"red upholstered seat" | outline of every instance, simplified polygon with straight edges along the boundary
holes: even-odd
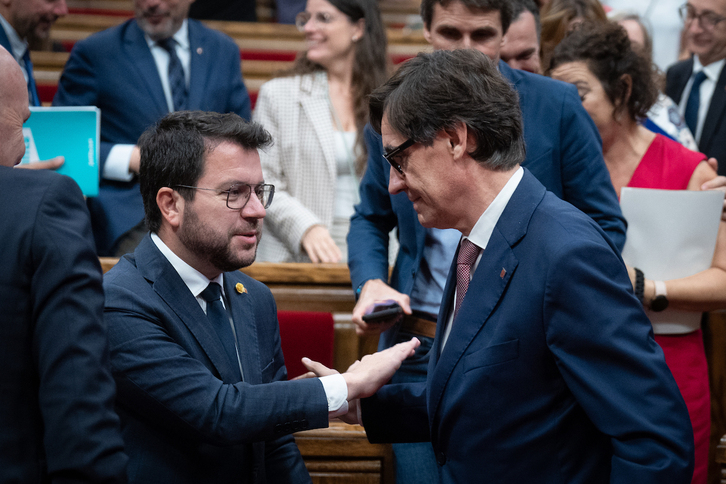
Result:
[[[322,312],[278,311],[278,318],[280,329],[282,350],[285,358],[285,362],[288,372],[288,378],[291,379],[306,372],[305,368],[300,361],[303,356],[322,363],[330,368],[333,364],[334,323],[332,314]]]

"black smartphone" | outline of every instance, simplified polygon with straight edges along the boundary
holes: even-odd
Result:
[[[363,321],[367,323],[379,323],[396,318],[404,312],[398,303],[385,303],[383,304],[377,304],[374,308],[371,313],[362,316]]]

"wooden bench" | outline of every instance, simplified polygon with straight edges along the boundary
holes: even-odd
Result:
[[[279,24],[258,22],[254,23],[244,22],[203,21],[207,26],[226,34],[233,38],[241,50],[259,50],[293,52],[305,50],[304,35],[297,30],[295,26]],[[84,39],[94,33],[117,25],[125,21],[124,17],[108,15],[88,15],[70,14],[57,20],[50,31],[50,40],[62,43],[68,50],[76,41]],[[422,30],[400,29],[392,29],[388,28],[387,33],[389,44],[389,53],[395,61],[402,56],[410,57],[429,47],[423,36]]]
[[[351,426],[334,420],[327,429],[312,430],[293,434],[314,484],[321,484],[343,483],[352,484],[395,483],[392,451],[390,444],[372,444],[368,442],[363,428],[359,426]]]
[[[69,11],[73,14],[94,14],[129,17],[133,16],[133,0],[67,0]],[[405,0],[398,0],[388,1],[384,0],[379,3],[383,20],[386,25],[393,27],[406,25],[419,18],[419,1]],[[273,0],[257,0],[256,10],[258,22],[273,22],[275,10]]]

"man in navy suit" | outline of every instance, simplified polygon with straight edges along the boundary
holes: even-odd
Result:
[[[22,158],[25,150],[22,123],[29,118],[26,83],[18,63],[0,46],[0,185],[0,202],[2,206],[0,256],[0,403],[0,482],[27,483],[55,482],[80,483],[126,483],[126,461],[117,416],[114,412],[115,387],[109,367],[106,329],[103,325],[103,295],[100,264],[93,248],[89,217],[81,191],[72,179],[52,172],[13,169]]]
[[[122,258],[103,280],[106,297],[105,319],[108,323],[112,371],[118,386],[117,406],[129,457],[129,481],[136,483],[219,483],[310,482],[309,477],[291,433],[312,428],[327,427],[328,417],[347,410],[346,400],[370,394],[382,386],[417,345],[416,339],[364,359],[345,375],[334,374],[320,379],[287,381],[274,300],[267,287],[236,270],[253,263],[266,209],[273,200],[274,186],[264,184],[258,151],[272,140],[260,125],[246,122],[233,113],[178,112],[167,115],[140,137],[141,187],[149,233],[133,253]]]
[[[359,298],[352,315],[360,334],[382,332],[378,348],[384,348],[415,335],[422,340],[417,356],[404,364],[393,381],[423,381],[426,376],[427,356],[436,328],[436,319],[449,266],[460,236],[456,231],[421,227],[412,203],[402,194],[390,195],[387,189],[389,174],[388,164],[383,159],[380,137],[367,127],[365,134],[369,154],[367,168],[360,186],[360,202],[352,218],[348,237],[349,255],[348,260],[353,286]],[[512,17],[511,0],[492,0],[452,1],[424,0],[421,6],[425,36],[435,50],[465,48],[477,49],[498,63],[498,69],[517,91],[524,120],[524,133],[527,155],[523,164],[547,189],[584,212],[596,221],[620,249],[624,244],[626,226],[603,158],[599,135],[590,117],[582,107],[576,89],[561,82],[513,69],[500,60],[500,51]],[[435,481],[437,469],[429,447],[422,446],[409,460],[402,453],[402,446],[395,445],[399,484]],[[368,326],[361,318],[377,301],[394,300],[402,306],[406,316],[394,325],[389,322]],[[389,282],[388,273],[388,233],[396,227],[400,248]],[[401,481],[404,474],[412,477],[410,481]],[[428,462],[429,473],[425,471],[422,462]],[[421,457],[417,452],[427,453],[429,457]]]
[[[666,94],[677,103],[698,144],[699,151],[717,160],[719,164],[718,175],[726,175],[726,67],[726,0],[689,0],[678,10],[685,23],[685,40],[688,51],[694,54],[691,58],[677,63],[668,69],[666,77]]]
[[[99,255],[120,255],[133,250],[145,233],[143,205],[138,186],[139,153],[135,143],[143,131],[169,112],[186,109],[236,113],[246,119],[250,119],[250,99],[242,81],[239,49],[229,37],[205,27],[197,21],[186,18],[192,0],[134,0],[136,18],[76,43],[62,73],[54,103],[61,106],[92,105],[101,108],[101,184],[98,196],[89,201],[95,240]]]
[[[405,194],[413,204],[423,227],[456,228],[463,235],[448,277],[425,382],[386,385],[373,397],[361,400],[362,420],[371,442],[430,441],[443,483],[475,482],[602,483],[690,483],[693,466],[693,437],[687,410],[652,333],[651,326],[635,296],[617,248],[592,219],[548,191],[522,164],[525,151],[517,96],[487,57],[471,49],[420,55],[406,64],[371,97],[371,124],[380,131],[390,168],[389,192]]]

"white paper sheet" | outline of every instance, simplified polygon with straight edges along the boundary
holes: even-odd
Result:
[[[642,270],[647,278],[653,280],[667,280],[689,276],[706,269],[710,266],[716,242],[724,196],[721,191],[690,191],[645,189],[624,187],[621,191],[620,203],[623,214],[628,223],[626,242],[622,254],[626,263]],[[700,327],[701,313],[668,309],[662,312],[646,311],[657,334],[687,333]]]

